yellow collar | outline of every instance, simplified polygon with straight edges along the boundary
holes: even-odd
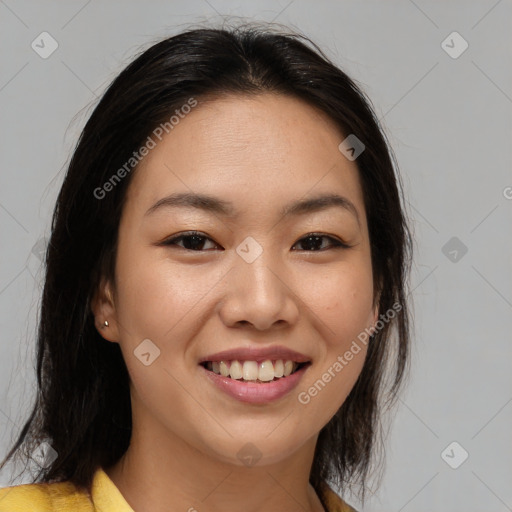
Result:
[[[104,512],[135,512],[128,504],[122,494],[102,468],[98,468],[94,476],[91,491],[91,496],[95,509]],[[357,512],[345,502],[325,483],[326,500],[328,508],[327,512]]]

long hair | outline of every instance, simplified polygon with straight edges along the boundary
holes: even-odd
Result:
[[[344,490],[350,485],[358,485],[364,502],[365,486],[378,445],[383,407],[392,403],[407,371],[410,336],[410,318],[406,290],[413,245],[403,205],[402,188],[395,157],[367,96],[359,86],[325,56],[321,49],[303,35],[248,24],[232,28],[196,28],[162,40],[139,54],[111,83],[86,123],[75,148],[56,203],[45,260],[45,277],[37,336],[37,393],[31,413],[0,468],[16,455],[27,461],[38,444],[46,440],[56,452],[56,458],[39,472],[33,483],[70,481],[80,488],[89,489],[96,468],[113,466],[128,449],[131,433],[131,415],[129,376],[118,344],[105,342],[96,330],[90,304],[101,278],[113,279],[119,221],[126,192],[137,166],[127,170],[126,164],[158,126],[193,98],[198,99],[223,95],[256,95],[269,92],[297,97],[327,114],[346,136],[353,133],[366,147],[356,160],[363,192],[370,239],[375,301],[382,313],[394,308],[397,314],[370,338],[364,367],[345,402],[319,434],[309,481],[324,502],[322,484],[329,481]],[[124,164],[127,171],[106,195],[98,192]]]

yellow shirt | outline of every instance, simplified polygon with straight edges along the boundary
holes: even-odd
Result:
[[[105,472],[100,468],[94,474],[91,491],[91,496],[84,492],[79,490],[71,482],[27,484],[2,488],[0,490],[0,512],[134,512],[115,485]],[[328,512],[356,512],[343,501],[327,486]]]

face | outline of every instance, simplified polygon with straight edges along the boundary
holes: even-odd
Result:
[[[166,433],[219,460],[241,466],[240,449],[251,442],[261,454],[260,465],[285,459],[314,437],[325,426],[345,400],[362,369],[366,353],[364,344],[345,357],[360,333],[374,325],[379,313],[373,307],[373,282],[368,231],[362,193],[356,163],[345,158],[337,148],[345,136],[327,116],[299,100],[281,95],[266,94],[252,97],[227,97],[198,105],[152,149],[133,174],[120,222],[115,281],[111,285],[114,302],[103,302],[95,315],[111,324],[100,332],[108,340],[119,343],[130,375],[134,426]],[[271,382],[244,383],[214,374],[200,363],[227,349],[236,351],[223,360],[254,361],[266,380],[270,366],[258,360],[284,359],[308,361],[296,376],[277,377]],[[210,196],[211,201],[173,201],[163,198],[177,194]],[[278,352],[235,355],[245,349],[277,349],[295,351],[294,355]],[[338,200],[304,203],[312,199],[337,195]],[[274,391],[254,391],[254,386],[271,387]],[[246,375],[250,379],[255,366],[249,362]],[[271,366],[279,375],[279,362]],[[234,386],[221,384],[228,379]]]

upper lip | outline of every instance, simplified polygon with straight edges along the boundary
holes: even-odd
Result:
[[[268,347],[243,347],[231,349],[211,354],[200,359],[199,364],[209,361],[217,361],[215,362],[236,360],[249,361],[272,360],[289,360],[300,363],[307,362],[311,360],[308,356],[283,346],[272,346]]]

